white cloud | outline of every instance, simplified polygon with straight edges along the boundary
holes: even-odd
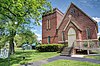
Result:
[[[100,22],[100,18],[98,17],[92,17],[95,21]]]
[[[41,34],[35,33],[38,37],[37,39],[40,40],[42,40],[42,38]]]
[[[41,37],[41,34],[34,33],[39,37]]]
[[[35,29],[31,29],[32,32],[37,32],[37,30]]]
[[[100,36],[100,32],[96,35]]]
[[[38,40],[42,40],[42,38],[37,38]]]
[[[100,37],[100,32],[97,34],[98,38]]]

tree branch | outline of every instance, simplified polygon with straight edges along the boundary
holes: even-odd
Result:
[[[29,13],[29,9],[25,12],[26,13],[21,16],[19,17],[23,17],[28,14],[27,13]]]
[[[6,16],[10,19],[12,20],[14,19],[9,16],[5,14],[1,13],[2,15]]]
[[[3,7],[3,8],[7,10],[12,14],[15,16],[17,15],[13,13],[9,8],[1,6]]]

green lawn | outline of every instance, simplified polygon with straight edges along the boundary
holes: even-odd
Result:
[[[47,64],[41,65],[44,66],[100,66],[100,64],[91,63],[87,62],[83,62],[70,60],[56,60],[58,61],[51,62]]]
[[[85,56],[85,58],[89,58],[93,59],[100,60],[100,56]]]
[[[20,66],[18,65],[28,63],[40,60],[49,58],[60,54],[56,53],[58,52],[38,52],[34,50],[25,50],[24,52],[20,49],[16,49],[16,53],[13,55],[11,55],[10,59],[11,57],[10,62],[11,66]],[[7,59],[4,60],[0,59],[0,66],[5,66],[2,64],[6,64],[4,65],[7,66]],[[26,58],[24,61],[22,57],[25,56]],[[4,61],[5,61],[5,62],[4,63]]]
[[[100,60],[100,52],[100,51],[92,51],[95,52],[97,54],[99,54],[98,56],[96,55],[91,55],[85,56],[85,58],[89,58],[93,59]]]

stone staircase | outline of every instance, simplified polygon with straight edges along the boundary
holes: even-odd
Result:
[[[73,48],[74,47],[64,47],[60,55],[63,56],[71,56],[71,55]]]

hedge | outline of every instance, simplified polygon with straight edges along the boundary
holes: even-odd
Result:
[[[43,45],[39,45],[35,48],[39,51],[42,52],[55,52],[60,50],[64,45],[62,44],[41,44]]]

